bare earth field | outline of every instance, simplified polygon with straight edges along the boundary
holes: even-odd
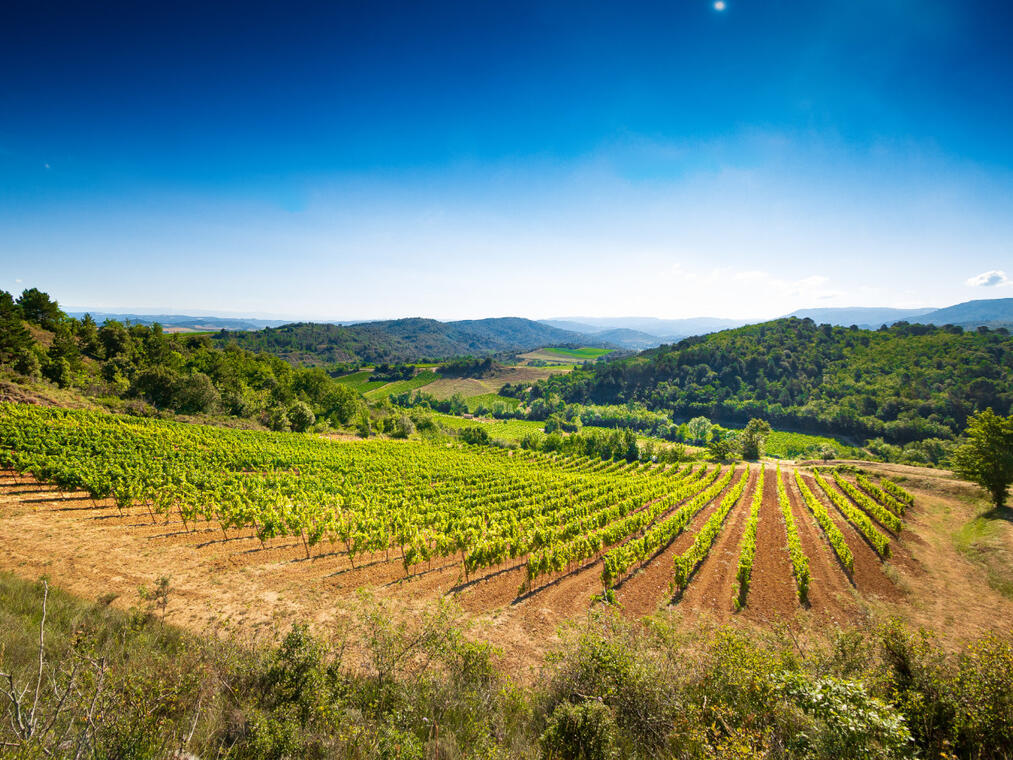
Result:
[[[438,399],[448,399],[457,392],[466,397],[492,393],[496,393],[506,384],[515,384],[519,383],[530,384],[538,380],[546,379],[552,374],[559,374],[560,370],[550,370],[542,368],[518,366],[504,369],[487,378],[442,378],[423,386],[422,391],[431,394]]]
[[[354,570],[340,546],[318,545],[309,560],[299,539],[275,539],[263,546],[251,533],[223,532],[210,525],[189,532],[178,522],[153,521],[144,506],[120,513],[110,501],[96,504],[83,494],[66,494],[6,471],[0,474],[0,568],[33,580],[42,576],[75,594],[126,608],[138,603],[138,587],[152,586],[161,575],[172,578],[168,620],[197,631],[229,629],[253,638],[274,637],[296,621],[307,621],[322,632],[340,624],[362,588],[389,600],[405,615],[441,596],[453,596],[475,622],[475,635],[499,646],[508,667],[521,678],[540,661],[564,621],[584,615],[593,595],[601,591],[600,559],[545,579],[534,590],[518,595],[525,571],[519,560],[491,569],[465,583],[457,557],[435,560],[408,580],[395,553],[357,560]],[[704,615],[718,622],[761,625],[801,618],[843,624],[871,613],[894,614],[959,638],[1008,625],[1013,616],[1013,601],[998,590],[988,565],[960,541],[968,525],[978,525],[984,506],[971,488],[931,470],[889,471],[908,478],[904,484],[916,497],[916,505],[906,513],[903,533],[892,541],[893,557],[883,563],[811,480],[810,485],[840,527],[855,556],[855,573],[847,577],[788,476],[786,480],[799,533],[813,572],[809,606],[804,609],[797,600],[785,543],[784,523],[777,505],[773,467],[767,469],[752,584],[746,608],[736,614],[733,607],[733,587],[740,546],[756,481],[755,465],[750,482],[687,590],[676,600],[669,588],[674,555],[687,549],[721,497],[704,508],[674,542],[617,588],[624,615],[639,617],[672,605],[687,622]],[[999,516],[988,526],[989,556],[1013,557],[1013,523]]]

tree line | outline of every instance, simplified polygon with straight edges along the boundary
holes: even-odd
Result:
[[[882,439],[896,446],[927,439],[953,439],[965,428],[969,416],[988,407],[1005,416],[1013,406],[1013,338],[1003,329],[966,332],[961,327],[899,324],[875,331],[819,325],[808,319],[789,318],[688,339],[646,352],[636,357],[582,368],[538,382],[528,389],[507,389],[531,405],[539,399],[560,398],[565,404],[600,405],[643,405],[646,409],[684,418],[703,416],[724,424],[742,425],[759,416],[777,427]]]
[[[332,379],[322,368],[294,367],[282,359],[263,353],[256,354],[231,345],[218,349],[209,335],[167,334],[160,325],[131,324],[109,319],[99,325],[87,314],[80,319],[69,317],[49,295],[33,287],[17,297],[0,290],[0,370],[16,379],[46,379],[58,386],[107,401],[113,407],[142,414],[214,415],[256,421],[277,430],[306,430],[319,421],[338,426],[348,425],[365,409],[360,395]]]

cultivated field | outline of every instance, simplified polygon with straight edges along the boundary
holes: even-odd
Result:
[[[588,347],[575,349],[548,347],[518,355],[522,359],[527,361],[539,360],[561,365],[578,364],[588,361],[592,361],[613,351],[609,349],[593,348]]]
[[[533,367],[523,366],[507,367],[487,377],[479,378],[442,378],[433,370],[423,370],[410,380],[385,382],[371,381],[372,370],[363,370],[338,378],[338,382],[348,386],[374,401],[411,390],[422,390],[441,400],[458,393],[467,398],[482,395],[496,394],[505,384],[530,383],[544,379],[555,373],[571,371],[573,364],[566,364],[552,367]]]
[[[779,624],[803,614],[838,623],[859,618],[872,607],[968,634],[990,629],[1013,612],[1009,599],[990,585],[989,571],[952,539],[974,515],[962,485],[927,474],[908,483],[913,500],[888,480],[787,468],[701,465],[657,467],[415,442],[334,443],[309,436],[229,431],[97,414],[0,406],[0,436],[8,469],[0,480],[0,566],[32,578],[44,574],[67,590],[93,599],[117,594],[114,604],[128,606],[137,601],[137,588],[165,575],[173,580],[169,620],[197,629],[224,623],[263,636],[302,618],[323,629],[339,624],[360,587],[396,601],[407,611],[450,594],[481,623],[477,634],[498,643],[518,669],[537,661],[563,621],[583,614],[602,590],[610,589],[624,613],[635,618],[667,605],[690,616]],[[999,537],[1000,552],[1012,546],[1008,531]]]

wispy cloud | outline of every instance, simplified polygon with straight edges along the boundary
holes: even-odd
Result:
[[[965,282],[966,285],[972,287],[984,287],[1013,286],[1013,280],[1009,279],[1004,271],[998,270],[991,270],[969,278]]]

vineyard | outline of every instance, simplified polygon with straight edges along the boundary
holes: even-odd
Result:
[[[882,566],[903,534],[901,515],[914,501],[898,484],[859,477],[853,481],[837,473],[704,464],[660,465],[612,461],[488,447],[383,440],[337,443],[308,435],[231,430],[84,411],[0,404],[0,462],[13,484],[44,483],[79,501],[74,515],[111,518],[154,541],[170,535],[193,549],[215,543],[237,563],[301,563],[334,589],[394,585],[408,593],[459,593],[473,609],[513,608],[530,599],[571,612],[587,606],[595,594],[619,602],[630,615],[668,603],[767,614],[827,603],[829,588],[890,593]],[[826,566],[829,555],[839,564],[836,578]]]

